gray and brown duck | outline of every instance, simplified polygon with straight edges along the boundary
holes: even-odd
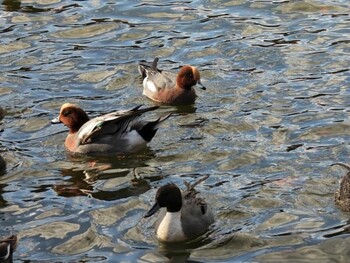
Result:
[[[338,189],[335,193],[335,203],[344,211],[349,212],[350,210],[350,167],[347,165],[341,163],[337,163],[333,165],[338,165],[346,169],[347,170],[347,174],[341,179],[339,191]]]

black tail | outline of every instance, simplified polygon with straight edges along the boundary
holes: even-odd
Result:
[[[139,63],[138,70],[140,74],[143,79],[147,77],[147,71],[149,70],[154,71],[158,71],[157,66],[157,64],[159,60],[159,58],[155,58],[151,65],[149,63],[141,62]]]
[[[159,58],[155,58],[153,62],[152,63],[151,69],[155,71],[157,71],[157,64],[159,60]]]
[[[130,112],[138,114],[140,114],[150,111],[152,111],[159,108],[159,106],[153,106],[146,108],[139,109],[144,105],[139,105],[130,110]]]
[[[160,124],[171,116],[171,114],[169,114],[156,120],[155,121],[147,122],[138,132],[143,139],[148,142],[150,142],[155,135],[158,129]]]

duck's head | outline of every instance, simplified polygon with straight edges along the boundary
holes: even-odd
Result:
[[[168,184],[159,188],[157,192],[155,200],[155,204],[153,206],[144,216],[145,217],[149,217],[156,213],[160,208],[165,207],[167,208],[167,212],[179,212],[182,206],[182,197],[180,189],[174,184]]]
[[[64,103],[61,107],[59,116],[52,120],[51,122],[52,124],[61,123],[68,127],[71,133],[77,132],[83,124],[87,122],[89,118],[85,111],[73,104],[69,103]]]
[[[177,77],[177,83],[178,87],[188,90],[190,90],[193,86],[198,85],[201,89],[206,90],[206,89],[202,84],[200,80],[200,75],[199,71],[196,67],[187,65],[187,66],[182,67]]]

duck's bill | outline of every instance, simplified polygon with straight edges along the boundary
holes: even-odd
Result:
[[[198,80],[197,85],[198,87],[203,90],[206,90],[206,87],[199,81]]]
[[[56,124],[61,123],[61,120],[60,122],[59,117],[57,117],[51,120],[51,124]]]
[[[143,217],[146,218],[151,216],[157,212],[160,208],[160,207],[157,201],[153,206]]]

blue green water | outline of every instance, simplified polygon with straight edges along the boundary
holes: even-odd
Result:
[[[349,252],[349,235],[340,231],[350,217],[334,204],[333,195],[346,171],[329,165],[339,162],[349,163],[349,76],[350,44],[349,33],[350,9],[348,1],[287,0],[179,1],[87,1],[41,0],[7,1],[0,5],[0,105],[6,112],[1,122],[0,151],[7,164],[6,172],[0,175],[0,236],[16,233],[20,240],[13,257],[16,262],[165,262],[171,258],[175,262],[185,262],[186,258],[199,262],[224,262],[339,261],[344,261]],[[173,115],[160,129],[146,150],[135,155],[104,158],[73,158],[65,152],[63,144],[67,131],[64,126],[52,126],[49,121],[57,116],[64,101],[78,104],[92,116],[119,109],[128,109],[140,104],[151,106],[153,102],[142,96],[142,84],[136,67],[141,60],[152,61],[155,56],[160,58],[159,67],[176,71],[183,65],[190,64],[199,68],[206,91],[197,90],[199,98],[192,108],[163,107],[145,117],[153,119],[173,111]],[[215,212],[216,222],[209,233],[206,242],[176,247],[164,247],[155,240],[153,223],[155,219],[143,219],[142,214],[151,207],[157,187],[172,181],[184,189],[183,181],[195,181],[203,175],[209,175],[208,179],[197,187]]]

